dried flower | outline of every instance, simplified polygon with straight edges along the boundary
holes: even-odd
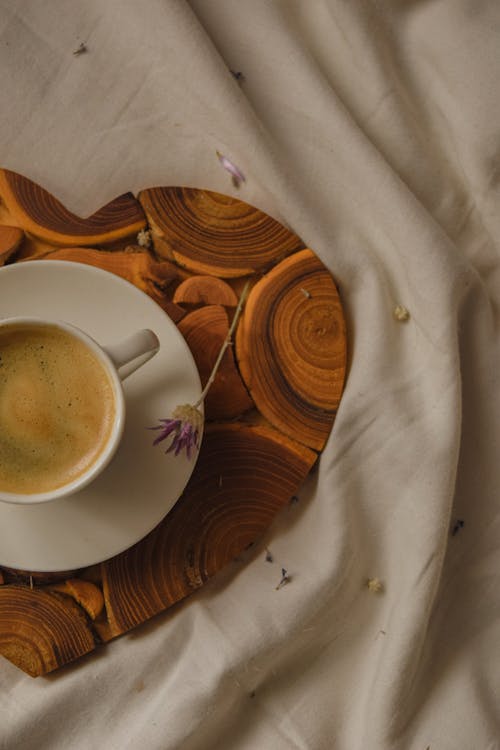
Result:
[[[160,434],[153,442],[154,446],[171,437],[169,444],[165,453],[174,452],[175,457],[185,448],[188,459],[191,457],[193,449],[197,449],[199,444],[199,437],[203,422],[203,416],[199,409],[191,405],[188,404],[177,406],[173,413],[172,418],[168,419],[159,419],[160,425],[148,428],[154,430],[161,430]]]
[[[81,42],[78,47],[78,48],[73,51],[73,55],[78,56],[86,52],[87,52],[87,46],[85,42]]]
[[[405,322],[409,320],[410,314],[407,308],[399,304],[394,307],[393,312],[393,317],[399,322]]]
[[[241,182],[245,182],[246,178],[240,169],[229,159],[217,150],[216,153],[219,160],[222,166],[231,174],[232,178],[233,185],[238,189],[241,183]]]
[[[169,439],[166,453],[174,452],[177,457],[184,449],[188,458],[192,457],[193,451],[199,447],[199,439],[203,424],[203,415],[199,408],[203,402],[214,380],[219,367],[227,348],[232,342],[232,337],[251,283],[247,282],[244,287],[238,302],[232,322],[227,335],[220,349],[216,360],[209,377],[200,396],[195,404],[178,405],[174,410],[170,418],[159,419],[160,424],[147,429],[162,431],[153,443],[154,447],[163,441]],[[222,477],[219,477],[219,487],[222,483]]]
[[[143,229],[138,232],[137,237],[137,241],[138,245],[142,247],[149,248],[151,245],[152,240],[151,235],[151,231]]]
[[[279,583],[276,587],[276,590],[278,590],[287,584],[291,581],[291,578],[288,573],[286,569],[282,568],[282,575],[281,579]]]
[[[384,589],[384,586],[381,580],[377,578],[368,579],[366,584],[368,589],[373,593],[377,594],[382,593]]]

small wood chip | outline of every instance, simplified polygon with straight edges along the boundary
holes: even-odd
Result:
[[[368,579],[366,584],[368,589],[373,593],[377,594],[382,593],[384,589],[384,586],[381,580],[377,578]]]
[[[237,306],[238,302],[238,298],[231,286],[221,279],[212,276],[200,275],[196,275],[188,278],[181,282],[174,293],[173,302],[177,304],[214,305],[219,305],[232,308]]]
[[[137,237],[137,242],[140,247],[150,248],[152,242],[151,231],[143,229],[138,232]]]
[[[393,312],[393,317],[399,322],[407,322],[410,318],[410,314],[407,308],[399,304],[394,307]]]

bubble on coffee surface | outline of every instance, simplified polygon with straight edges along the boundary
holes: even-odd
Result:
[[[108,441],[114,421],[115,405],[113,386],[106,370],[94,353],[82,342],[65,331],[51,325],[37,326],[14,324],[0,329],[0,486],[0,490],[27,494],[53,490],[74,480],[88,469],[101,454]]]

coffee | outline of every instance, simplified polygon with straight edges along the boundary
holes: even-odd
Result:
[[[99,458],[109,440],[115,419],[116,407],[113,383],[104,364],[85,343],[61,328],[49,324],[13,323],[0,327],[0,491],[29,494],[54,490],[75,480],[90,468]]]

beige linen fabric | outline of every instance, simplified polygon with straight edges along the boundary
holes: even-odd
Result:
[[[33,681],[4,660],[0,666],[2,750],[137,750],[500,750],[499,460],[500,150],[500,4],[495,0],[211,0],[50,2],[4,0],[0,4],[0,164],[37,180],[75,211],[86,215],[122,192],[159,184],[192,185],[237,195],[287,223],[313,248],[336,276],[345,306],[349,330],[350,370],[337,421],[317,471],[245,564],[235,564],[187,602],[83,661],[48,678]],[[248,180],[237,192],[215,157],[218,148],[244,170]],[[397,302],[409,308],[411,319],[401,324],[391,315]],[[292,575],[292,583],[276,591],[282,565]],[[382,593],[370,592],[365,581],[375,577],[384,583]],[[449,531],[458,518],[466,523],[456,536]],[[87,42],[87,54],[71,55],[81,41]],[[243,72],[244,80],[238,83],[227,69]],[[267,545],[276,562],[263,559]]]

